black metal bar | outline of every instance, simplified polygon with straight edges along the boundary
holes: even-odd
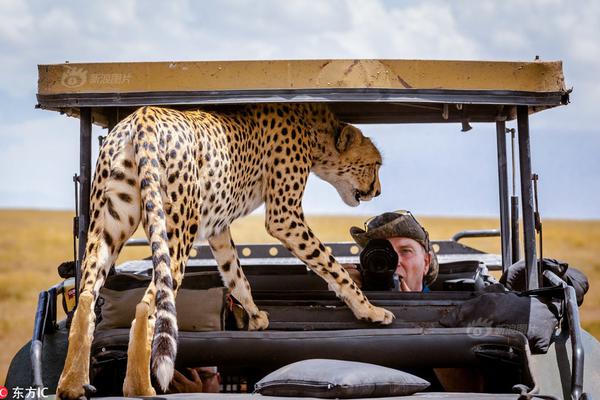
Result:
[[[321,89],[275,89],[199,91],[168,91],[105,93],[76,93],[45,95],[38,94],[37,99],[41,108],[134,106],[168,104],[230,104],[280,102],[354,102],[359,101],[374,102],[412,102],[463,104],[501,104],[543,106],[558,106],[563,104],[564,92],[542,92],[491,90],[412,89],[351,88]]]
[[[530,143],[528,112],[528,106],[517,106],[517,112],[520,176],[522,203],[522,213],[524,242],[525,262],[527,270],[527,289],[530,290],[541,287],[540,282],[541,277],[537,267],[536,246],[532,183]]]
[[[567,286],[566,282],[556,275],[556,274],[549,270],[545,270],[543,273],[544,277],[548,279],[552,285],[556,286],[560,286],[564,288]]]
[[[565,300],[565,312],[567,317],[567,321],[572,350],[571,395],[571,399],[579,399],[583,392],[584,362],[584,355],[583,340],[581,334],[581,328],[578,307],[574,288],[566,284],[566,282],[551,271],[545,270],[543,274],[552,284],[563,287]]]
[[[516,196],[511,196],[511,243],[512,263],[517,262],[520,258],[519,225],[519,198]]]
[[[572,398],[579,399],[583,391],[584,363],[584,353],[579,314],[575,291],[573,287],[567,286],[565,290],[567,313],[572,349],[572,363],[571,390]]]
[[[112,131],[112,130],[116,125],[119,122],[118,117],[118,108],[115,107],[110,109],[108,112],[108,117],[107,126],[108,132]]]
[[[467,230],[458,232],[452,236],[452,240],[456,242],[464,238],[490,237],[496,237],[501,236],[501,231],[494,229],[489,229],[485,230]]]
[[[79,230],[79,221],[78,216],[79,212],[78,189],[78,183],[79,179],[77,174],[74,174],[73,179],[74,184],[75,202],[75,215],[73,218],[73,260],[76,264],[78,259],[77,252],[77,241]]]
[[[515,129],[513,128],[505,130],[506,132],[511,134],[511,167],[512,183],[511,210],[510,214],[511,220],[511,246],[512,264],[520,260],[519,221],[519,198],[516,192],[516,177],[515,138]]]
[[[79,199],[80,203],[79,210],[79,230],[78,234],[79,240],[79,245],[78,258],[76,266],[76,301],[78,301],[79,291],[81,276],[81,269],[87,242],[87,234],[89,223],[90,197],[91,183],[91,151],[92,121],[90,108],[80,108],[80,171],[79,175],[80,191]]]
[[[32,338],[34,340],[41,340],[43,336],[44,328],[44,322],[47,305],[48,297],[48,293],[45,291],[41,291],[38,297],[38,303],[35,315],[33,335]]]
[[[504,272],[513,263],[510,251],[510,224],[508,182],[507,160],[506,137],[506,125],[505,121],[496,121],[497,147],[498,169],[499,195],[500,216],[501,236],[502,262]]]
[[[43,388],[42,373],[42,347],[45,323],[45,319],[48,301],[48,293],[44,291],[39,294],[37,307],[35,317],[33,334],[30,349],[30,358],[32,369],[32,386],[38,388]]]
[[[56,330],[57,310],[57,303],[58,291],[57,289],[62,283],[51,288],[47,290],[48,297],[45,317],[44,320],[44,333],[52,333]]]

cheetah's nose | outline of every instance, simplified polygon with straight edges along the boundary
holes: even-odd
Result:
[[[379,196],[381,193],[381,191],[379,190],[377,190],[374,196],[375,197]]]

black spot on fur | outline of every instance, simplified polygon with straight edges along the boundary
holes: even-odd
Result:
[[[118,196],[121,200],[127,203],[131,203],[132,202],[132,198],[129,194],[125,193],[119,193]]]
[[[112,248],[113,244],[113,239],[109,233],[105,231],[104,234],[104,240],[108,246]]]

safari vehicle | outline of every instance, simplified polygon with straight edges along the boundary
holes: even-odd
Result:
[[[381,327],[360,321],[328,290],[324,283],[280,245],[238,245],[238,253],[258,306],[271,314],[268,331],[247,332],[235,306],[225,301],[216,309],[216,322],[206,331],[180,331],[177,367],[217,366],[223,378],[223,392],[238,392],[240,399],[252,392],[255,383],[273,370],[300,360],[319,358],[358,361],[409,371],[432,382],[428,390],[412,396],[424,399],[529,398],[587,399],[600,396],[600,344],[581,327],[574,289],[553,272],[540,268],[530,150],[529,115],[569,103],[560,62],[502,62],[379,60],[112,63],[39,65],[38,107],[80,119],[80,172],[75,176],[78,207],[74,230],[79,243],[73,276],[63,269],[64,282],[40,294],[33,337],[15,356],[7,376],[7,387],[48,387],[46,393],[54,393],[67,349],[68,320],[57,322],[57,302],[61,293],[69,298],[69,286],[77,286],[88,227],[91,172],[92,123],[109,129],[140,105],[159,105],[181,109],[200,108],[215,110],[232,109],[248,103],[326,102],[341,121],[364,124],[401,123],[454,123],[467,130],[471,121],[496,124],[499,195],[499,230],[462,232],[449,240],[434,241],[440,265],[437,287],[428,294],[387,291],[366,292],[373,303],[391,310],[397,317],[391,326]],[[549,348],[535,354],[521,324],[446,327],[439,321],[470,300],[479,299],[491,279],[489,271],[505,271],[520,258],[520,247],[524,250],[526,285],[520,296],[528,298],[550,296],[556,306],[558,321],[551,333]],[[99,396],[119,396],[125,371],[129,324],[100,328],[110,309],[105,302],[98,307],[99,323],[92,348],[91,375]],[[222,286],[208,246],[195,246],[187,266],[184,289],[203,291]],[[148,284],[151,263],[146,259],[117,265],[105,286],[120,296]],[[507,138],[506,122],[517,120],[518,166],[512,169],[520,176],[521,207],[509,192]],[[502,250],[500,255],[488,254],[458,242],[464,236],[499,236]],[[332,253],[343,263],[359,263],[359,249],[354,243],[329,243]],[[455,371],[453,389],[435,378],[434,370]],[[209,394],[189,394],[176,398],[200,398]],[[113,310],[121,303],[113,300]],[[132,245],[145,245],[139,240]]]

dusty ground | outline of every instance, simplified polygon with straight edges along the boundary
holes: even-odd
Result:
[[[0,385],[3,384],[10,361],[19,348],[31,337],[34,315],[38,293],[60,281],[55,269],[60,263],[73,257],[71,230],[72,212],[22,211],[0,211],[0,340],[3,350],[0,354]],[[600,282],[600,259],[596,256],[600,249],[600,221],[544,221],[544,233],[545,255],[564,260],[582,269],[590,279],[592,287],[581,310],[583,326],[600,339],[600,291],[594,289]],[[459,230],[468,229],[497,228],[497,221],[482,219],[437,218],[420,218],[421,223],[428,229],[433,239],[447,239]],[[309,223],[322,241],[351,241],[348,230],[351,225],[362,226],[365,217],[309,217]],[[261,216],[252,216],[236,223],[233,228],[233,236],[237,243],[273,242],[264,229],[263,220]],[[499,252],[499,241],[495,239],[477,239],[467,243],[487,251]],[[141,257],[149,253],[144,249],[127,250],[121,259]]]

